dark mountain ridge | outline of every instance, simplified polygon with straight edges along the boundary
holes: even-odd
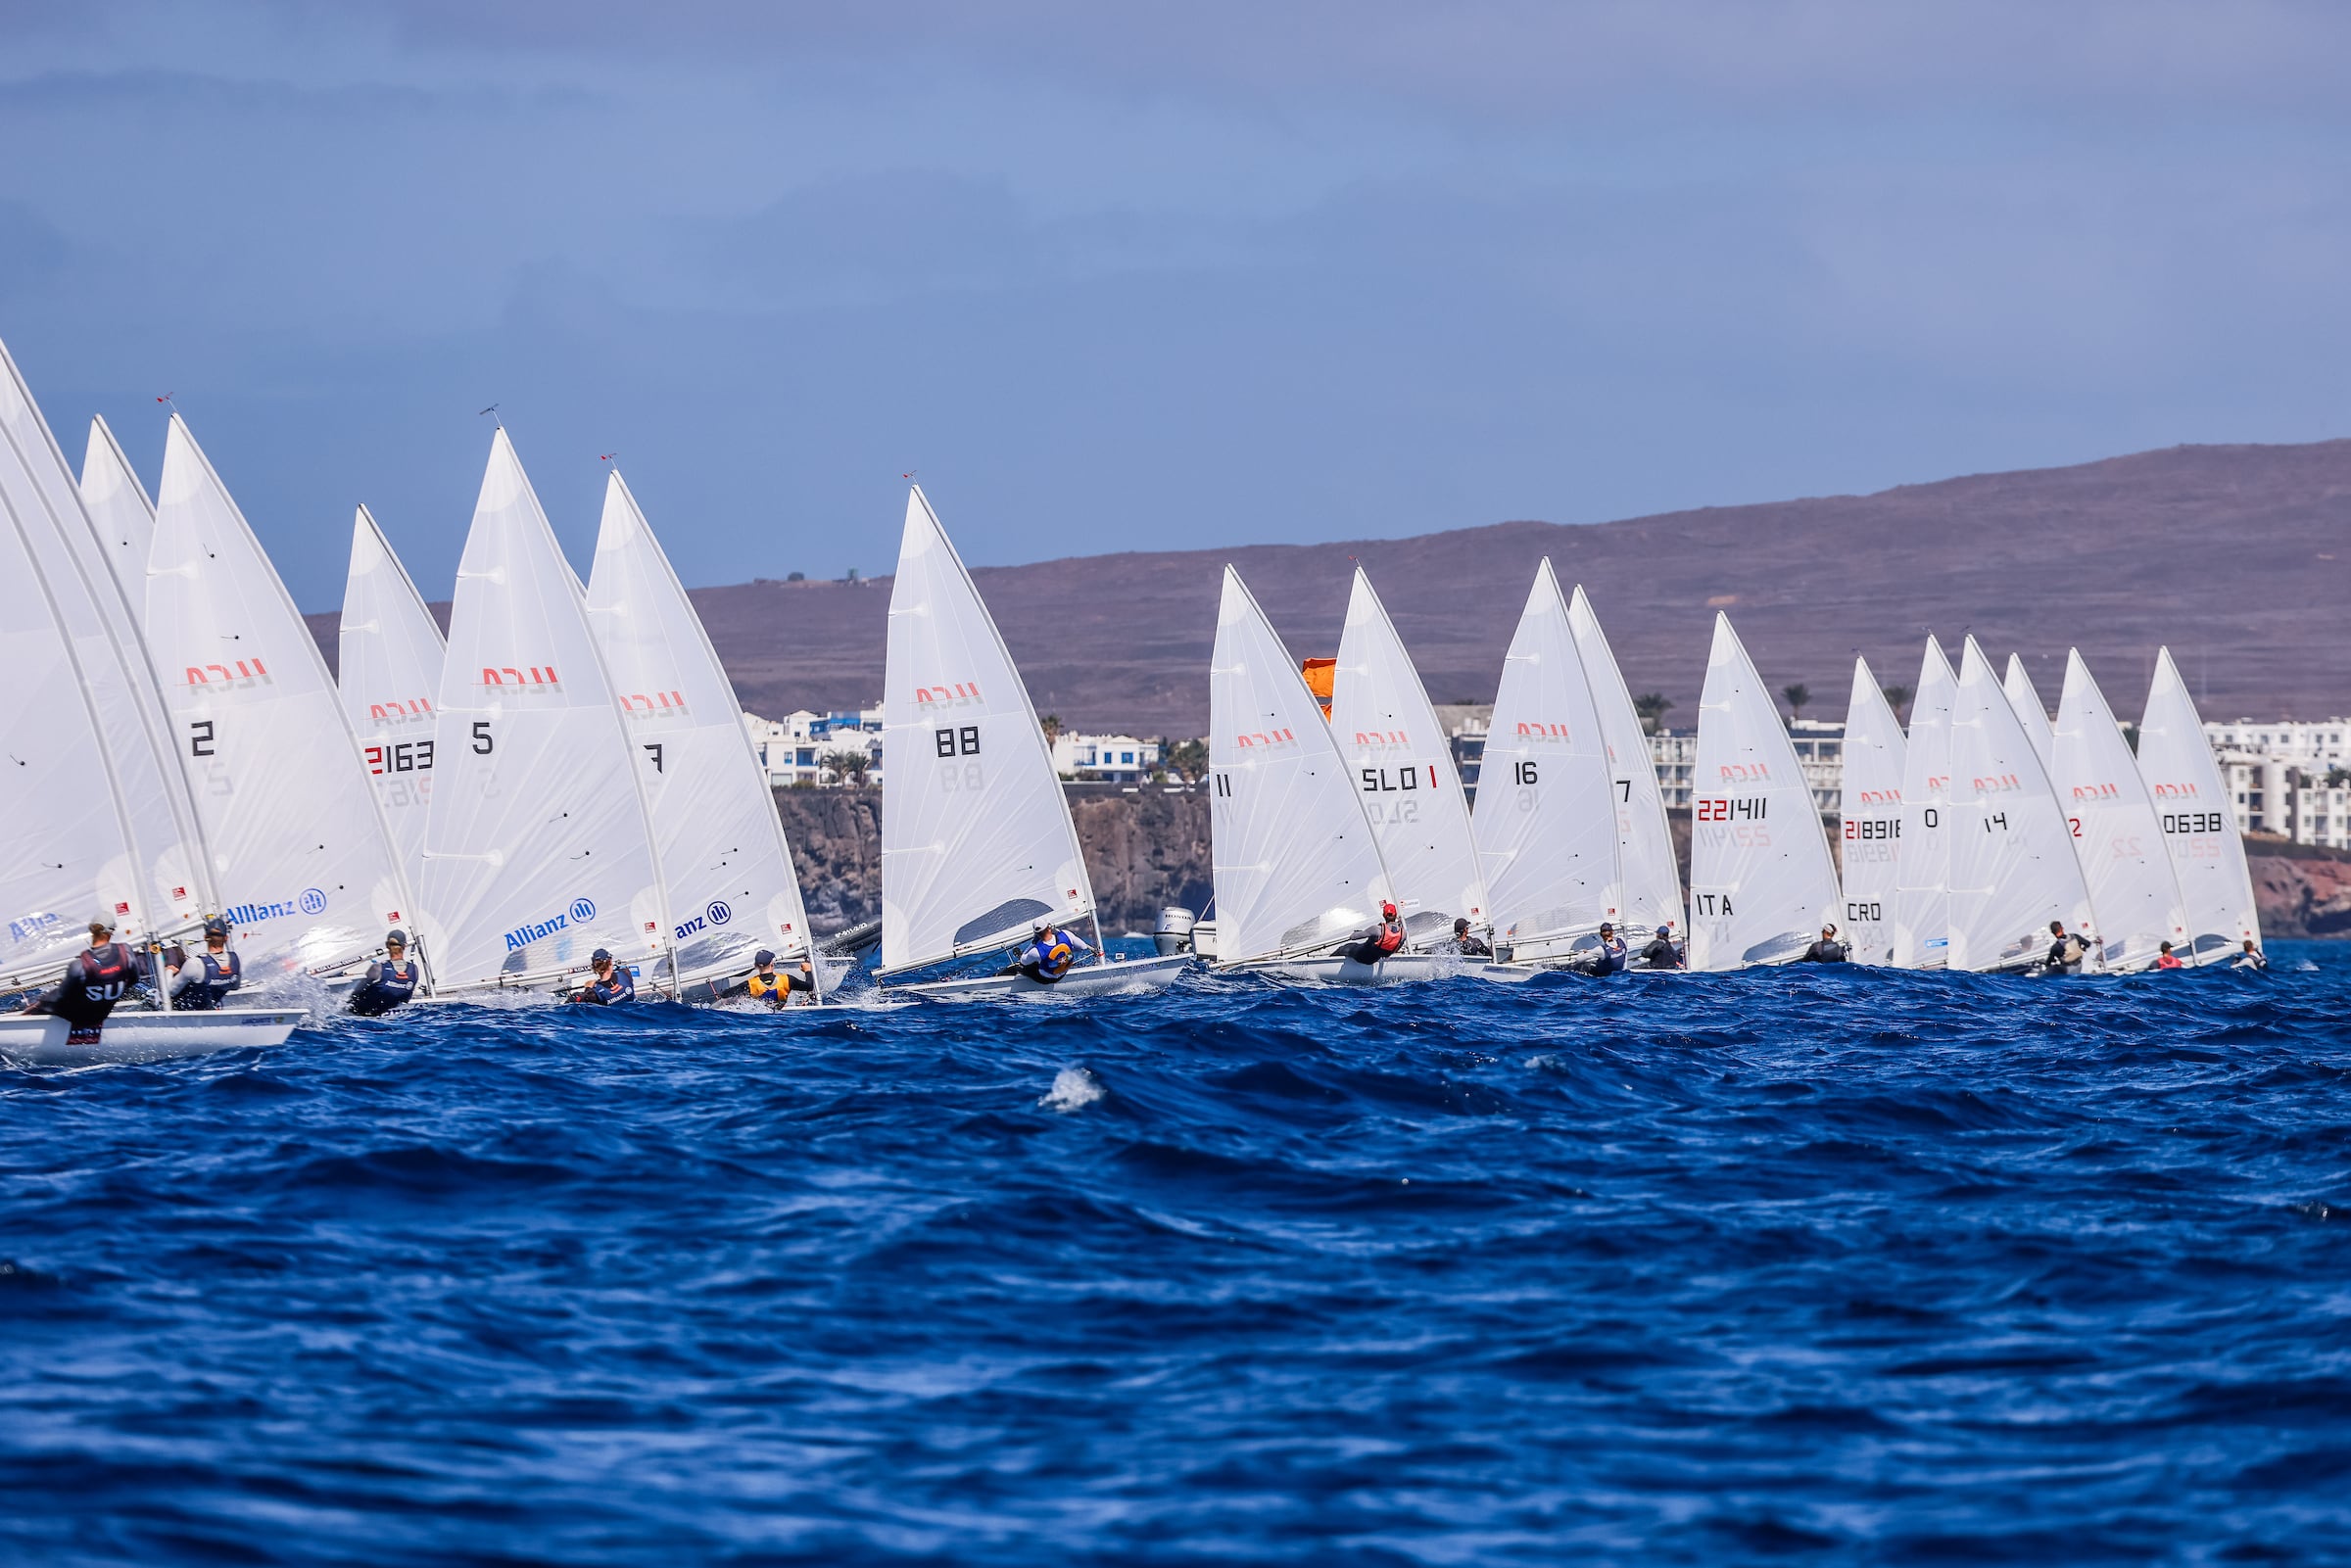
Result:
[[[1971,631],[1997,662],[2018,650],[2053,708],[2068,645],[2079,645],[2119,712],[2137,711],[2159,643],[2169,643],[2207,717],[2330,717],[2351,703],[2351,643],[2341,624],[2351,597],[2351,439],[2291,446],[2184,446],[2068,467],[1963,477],[1882,492],[1684,511],[1589,526],[1518,521],[1397,540],[1125,552],[974,572],[1038,705],[1077,728],[1197,736],[1207,730],[1207,668],[1223,563],[1234,563],[1299,657],[1335,652],[1354,560],[1370,574],[1437,702],[1489,700],[1537,561],[1550,555],[1563,585],[1585,584],[1632,689],[1670,698],[1669,723],[1694,724],[1712,614],[1726,609],[1768,682],[1808,686],[1815,717],[1842,717],[1857,651],[1882,683],[1914,684],[1925,633],[1934,630],[1956,659],[1961,634]],[[859,707],[881,697],[888,578],[853,584],[759,582],[692,592],[744,707],[765,714]],[[332,660],[337,615],[309,617]]]

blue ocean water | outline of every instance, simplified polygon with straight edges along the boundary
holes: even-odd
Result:
[[[1829,970],[1315,993],[1202,980],[1156,999],[764,1016],[645,1008],[623,1016],[467,1010],[306,1030],[282,1051],[72,1073],[0,1072],[0,1551],[13,1561],[183,1563],[840,1562],[2302,1561],[2351,1557],[2351,952],[2277,943],[2275,972],[2043,982]]]

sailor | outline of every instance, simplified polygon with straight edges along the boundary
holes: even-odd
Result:
[[[1849,950],[1847,945],[1837,940],[1837,927],[1834,923],[1827,923],[1822,928],[1819,939],[1809,945],[1799,957],[1799,962],[1825,963],[1843,963],[1848,960]]]
[[[188,963],[168,969],[172,1009],[183,1011],[209,1011],[220,1009],[230,993],[242,985],[241,956],[228,950],[231,927],[224,918],[213,917],[204,922],[205,948]]]
[[[2265,955],[2258,949],[2252,938],[2245,938],[2242,944],[2241,952],[2233,962],[2232,967],[2266,972],[2268,966]]]
[[[348,1009],[356,1015],[370,1017],[380,1016],[408,1002],[413,995],[421,977],[418,964],[407,956],[408,941],[404,929],[394,928],[388,931],[384,941],[385,955],[384,960],[369,965],[359,987],[354,990]]]
[[[1673,943],[1671,925],[1661,925],[1655,928],[1653,939],[1638,956],[1647,968],[1655,970],[1671,970],[1683,968],[1685,962],[1682,950]]]
[[[633,974],[627,968],[617,966],[608,950],[599,947],[592,955],[592,967],[595,978],[569,998],[574,1003],[602,1006],[634,1002],[637,998]]]
[[[131,950],[113,939],[116,927],[115,916],[102,910],[89,919],[89,947],[72,959],[59,982],[24,1005],[24,1013],[52,1015],[66,1019],[73,1035],[91,1035],[100,1029],[126,989],[137,981],[141,971]]]
[[[2068,934],[2061,920],[2052,920],[2049,925],[2052,941],[2044,963],[2045,972],[2051,974],[2079,974],[2089,951],[2087,933]]]
[[[2159,955],[2154,967],[2159,970],[2178,970],[2185,968],[2182,960],[2175,955],[2173,942],[2167,940],[2159,942]]]
[[[1367,965],[1375,965],[1401,950],[1405,940],[1405,928],[1396,904],[1391,901],[1381,904],[1381,922],[1358,933],[1350,942],[1337,949],[1337,956]]]
[[[1622,973],[1627,967],[1629,958],[1627,944],[1615,931],[1612,923],[1603,922],[1598,928],[1599,949],[1592,967],[1592,973],[1601,975]]]
[[[1013,962],[1002,974],[1024,975],[1040,984],[1049,985],[1056,983],[1069,973],[1080,956],[1094,951],[1079,936],[1048,922],[1038,922],[1033,927],[1031,943],[1012,954]]]
[[[1451,945],[1453,951],[1462,956],[1491,958],[1494,953],[1490,942],[1471,932],[1469,920],[1465,917],[1456,917]]]
[[[796,990],[814,994],[815,986],[813,967],[806,956],[801,957],[797,974],[789,973],[778,974],[775,969],[776,956],[771,950],[761,949],[754,954],[754,971],[744,983],[743,989],[753,1000],[766,1002],[769,1006],[780,1009],[788,1005],[792,993]]]

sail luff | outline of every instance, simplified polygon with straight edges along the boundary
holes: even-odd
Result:
[[[1680,867],[1648,735],[1610,645],[1580,583],[1569,599],[1568,616],[1620,795],[1616,803],[1619,837],[1620,903],[1624,922],[1638,931],[1665,926],[1678,933],[1687,929]]]

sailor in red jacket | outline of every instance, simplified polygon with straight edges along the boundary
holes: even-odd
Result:
[[[1349,944],[1338,949],[1339,956],[1373,966],[1401,950],[1405,940],[1405,927],[1394,902],[1383,902],[1381,909],[1381,923],[1359,933]]]

